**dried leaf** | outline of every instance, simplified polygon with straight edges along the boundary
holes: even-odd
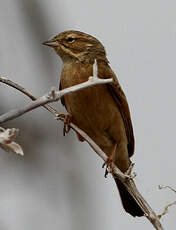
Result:
[[[23,151],[20,145],[13,141],[15,139],[18,134],[19,130],[14,128],[8,129],[5,130],[4,128],[0,127],[0,147],[4,149],[4,150],[8,152],[11,151],[16,153],[17,154],[24,155]]]

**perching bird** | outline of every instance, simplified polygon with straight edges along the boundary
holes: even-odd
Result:
[[[89,135],[89,136],[107,155],[124,174],[129,169],[130,163],[130,158],[134,152],[134,140],[133,129],[128,104],[125,96],[121,88],[116,76],[110,67],[109,64],[104,47],[97,39],[90,35],[82,32],[72,30],[63,32],[43,44],[52,47],[61,58],[63,62],[63,67],[61,77],[60,90],[87,81],[93,73],[93,64],[96,58],[98,67],[98,77],[103,79],[108,78],[113,78],[114,82],[110,84],[93,86],[70,94],[65,95],[62,99],[62,103],[66,108],[71,117],[72,122]],[[133,216],[143,216],[144,212],[142,210],[120,181],[114,177],[116,183],[119,191],[124,209]],[[80,141],[83,138],[79,137]]]

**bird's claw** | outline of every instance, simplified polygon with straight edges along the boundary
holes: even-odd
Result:
[[[133,179],[137,176],[135,172],[132,173],[133,168],[135,164],[136,163],[132,163],[132,161],[128,169],[124,174],[127,176],[129,177],[127,178]]]
[[[103,163],[102,168],[106,167],[104,177],[107,178],[107,176],[111,171],[111,166],[112,162],[113,162],[111,157],[107,157],[109,158]]]
[[[108,173],[112,173],[112,169],[111,166],[113,162],[114,157],[117,147],[117,143],[115,143],[113,150],[110,156],[109,155],[107,159],[102,166],[103,169],[106,165],[106,169],[105,172],[104,177],[107,178]]]
[[[70,124],[72,117],[72,115],[68,114],[58,114],[57,116],[57,120],[62,119],[60,118],[64,119],[63,135],[64,136],[69,132],[70,128],[69,124]]]

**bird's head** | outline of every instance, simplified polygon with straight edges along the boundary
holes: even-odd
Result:
[[[108,63],[108,61],[106,57],[106,53],[103,44],[94,37],[88,34],[79,31],[75,31],[71,30],[70,31],[66,31],[59,34],[50,40],[48,41],[43,43],[43,44],[53,48],[60,57],[62,58],[63,62],[67,62],[72,61],[90,63],[94,62],[94,59],[100,60],[104,61]]]

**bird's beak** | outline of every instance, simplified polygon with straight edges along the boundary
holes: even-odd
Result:
[[[55,39],[51,39],[51,40],[44,42],[43,45],[44,45],[55,48],[56,47],[59,45],[57,40]]]

